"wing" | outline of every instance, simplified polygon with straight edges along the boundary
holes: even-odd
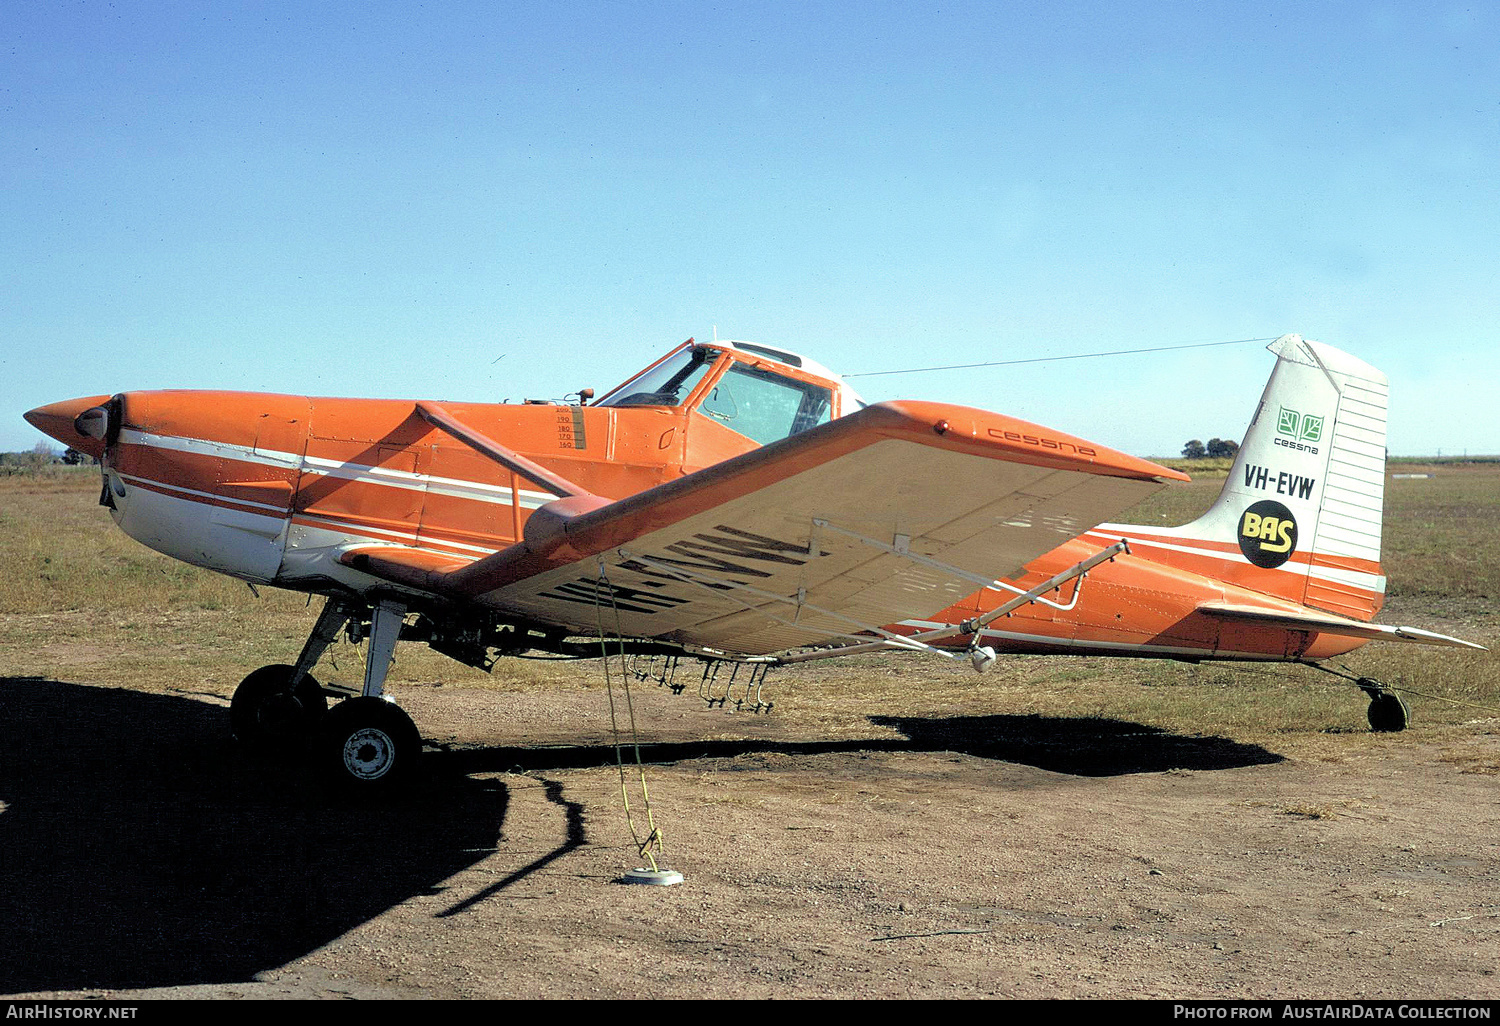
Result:
[[[1001,415],[942,404],[903,402],[876,406],[617,502],[575,494],[533,512],[522,543],[465,566],[391,547],[363,547],[344,556],[353,565],[400,583],[580,633],[606,632],[740,654],[765,653],[855,636],[900,619],[942,610],[998,577],[1019,576],[1025,564],[1112,517],[1181,473]]]

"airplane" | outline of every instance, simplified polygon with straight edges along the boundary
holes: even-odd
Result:
[[[915,400],[867,404],[836,373],[794,352],[737,341],[685,342],[599,398],[498,404],[334,398],[210,391],[134,391],[55,402],[24,414],[35,428],[101,461],[101,503],[124,532],[161,553],[248,581],[327,597],[296,662],[257,668],[235,690],[228,718],[238,741],[267,752],[311,747],[332,779],[357,792],[381,793],[411,775],[423,747],[417,726],[384,692],[397,641],[414,640],[481,670],[526,652],[586,658],[609,654],[703,662],[705,679],[725,666],[755,682],[773,667],[876,650],[918,650],[969,660],[982,672],[1005,652],[1319,664],[1375,640],[1481,648],[1428,630],[1373,623],[1386,589],[1380,563],[1388,379],[1373,367],[1331,346],[1286,334],[1268,347],[1277,360],[1221,493],[1206,514],[1179,528],[1112,523],[1110,519],[1185,474],[1059,431],[979,409]],[[364,682],[355,695],[322,686],[310,672],[340,632],[368,643]],[[1372,729],[1404,729],[1408,710],[1380,681],[1349,677],[1368,694]]]

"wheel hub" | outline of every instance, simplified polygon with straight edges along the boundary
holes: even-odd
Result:
[[[395,758],[395,746],[390,736],[376,728],[363,728],[350,735],[343,747],[343,761],[348,772],[357,779],[366,781],[379,779],[393,767]]]

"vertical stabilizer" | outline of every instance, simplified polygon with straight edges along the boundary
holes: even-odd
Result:
[[[1287,334],[1267,347],[1279,357],[1222,491],[1212,508],[1195,522],[1162,534],[1178,539],[1174,551],[1219,552],[1215,577],[1359,620],[1370,620],[1383,602],[1385,583],[1380,568],[1388,383],[1383,373],[1338,349]],[[1180,562],[1163,552],[1162,562]],[[1206,569],[1198,558],[1193,568]]]

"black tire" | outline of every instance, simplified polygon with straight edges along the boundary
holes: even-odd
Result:
[[[330,711],[322,726],[319,757],[326,776],[338,787],[348,792],[371,795],[389,793],[413,779],[421,752],[420,734],[409,716],[395,704],[378,697],[356,697],[343,701]]]
[[[1398,695],[1387,692],[1372,697],[1367,713],[1367,718],[1373,732],[1398,732],[1404,730],[1409,722],[1409,712]]]
[[[298,747],[316,736],[318,726],[327,712],[327,700],[318,681],[310,675],[305,675],[294,690],[289,684],[296,668],[288,665],[269,665],[252,672],[238,686],[231,701],[230,718],[232,732],[241,743],[258,750],[285,750]]]

